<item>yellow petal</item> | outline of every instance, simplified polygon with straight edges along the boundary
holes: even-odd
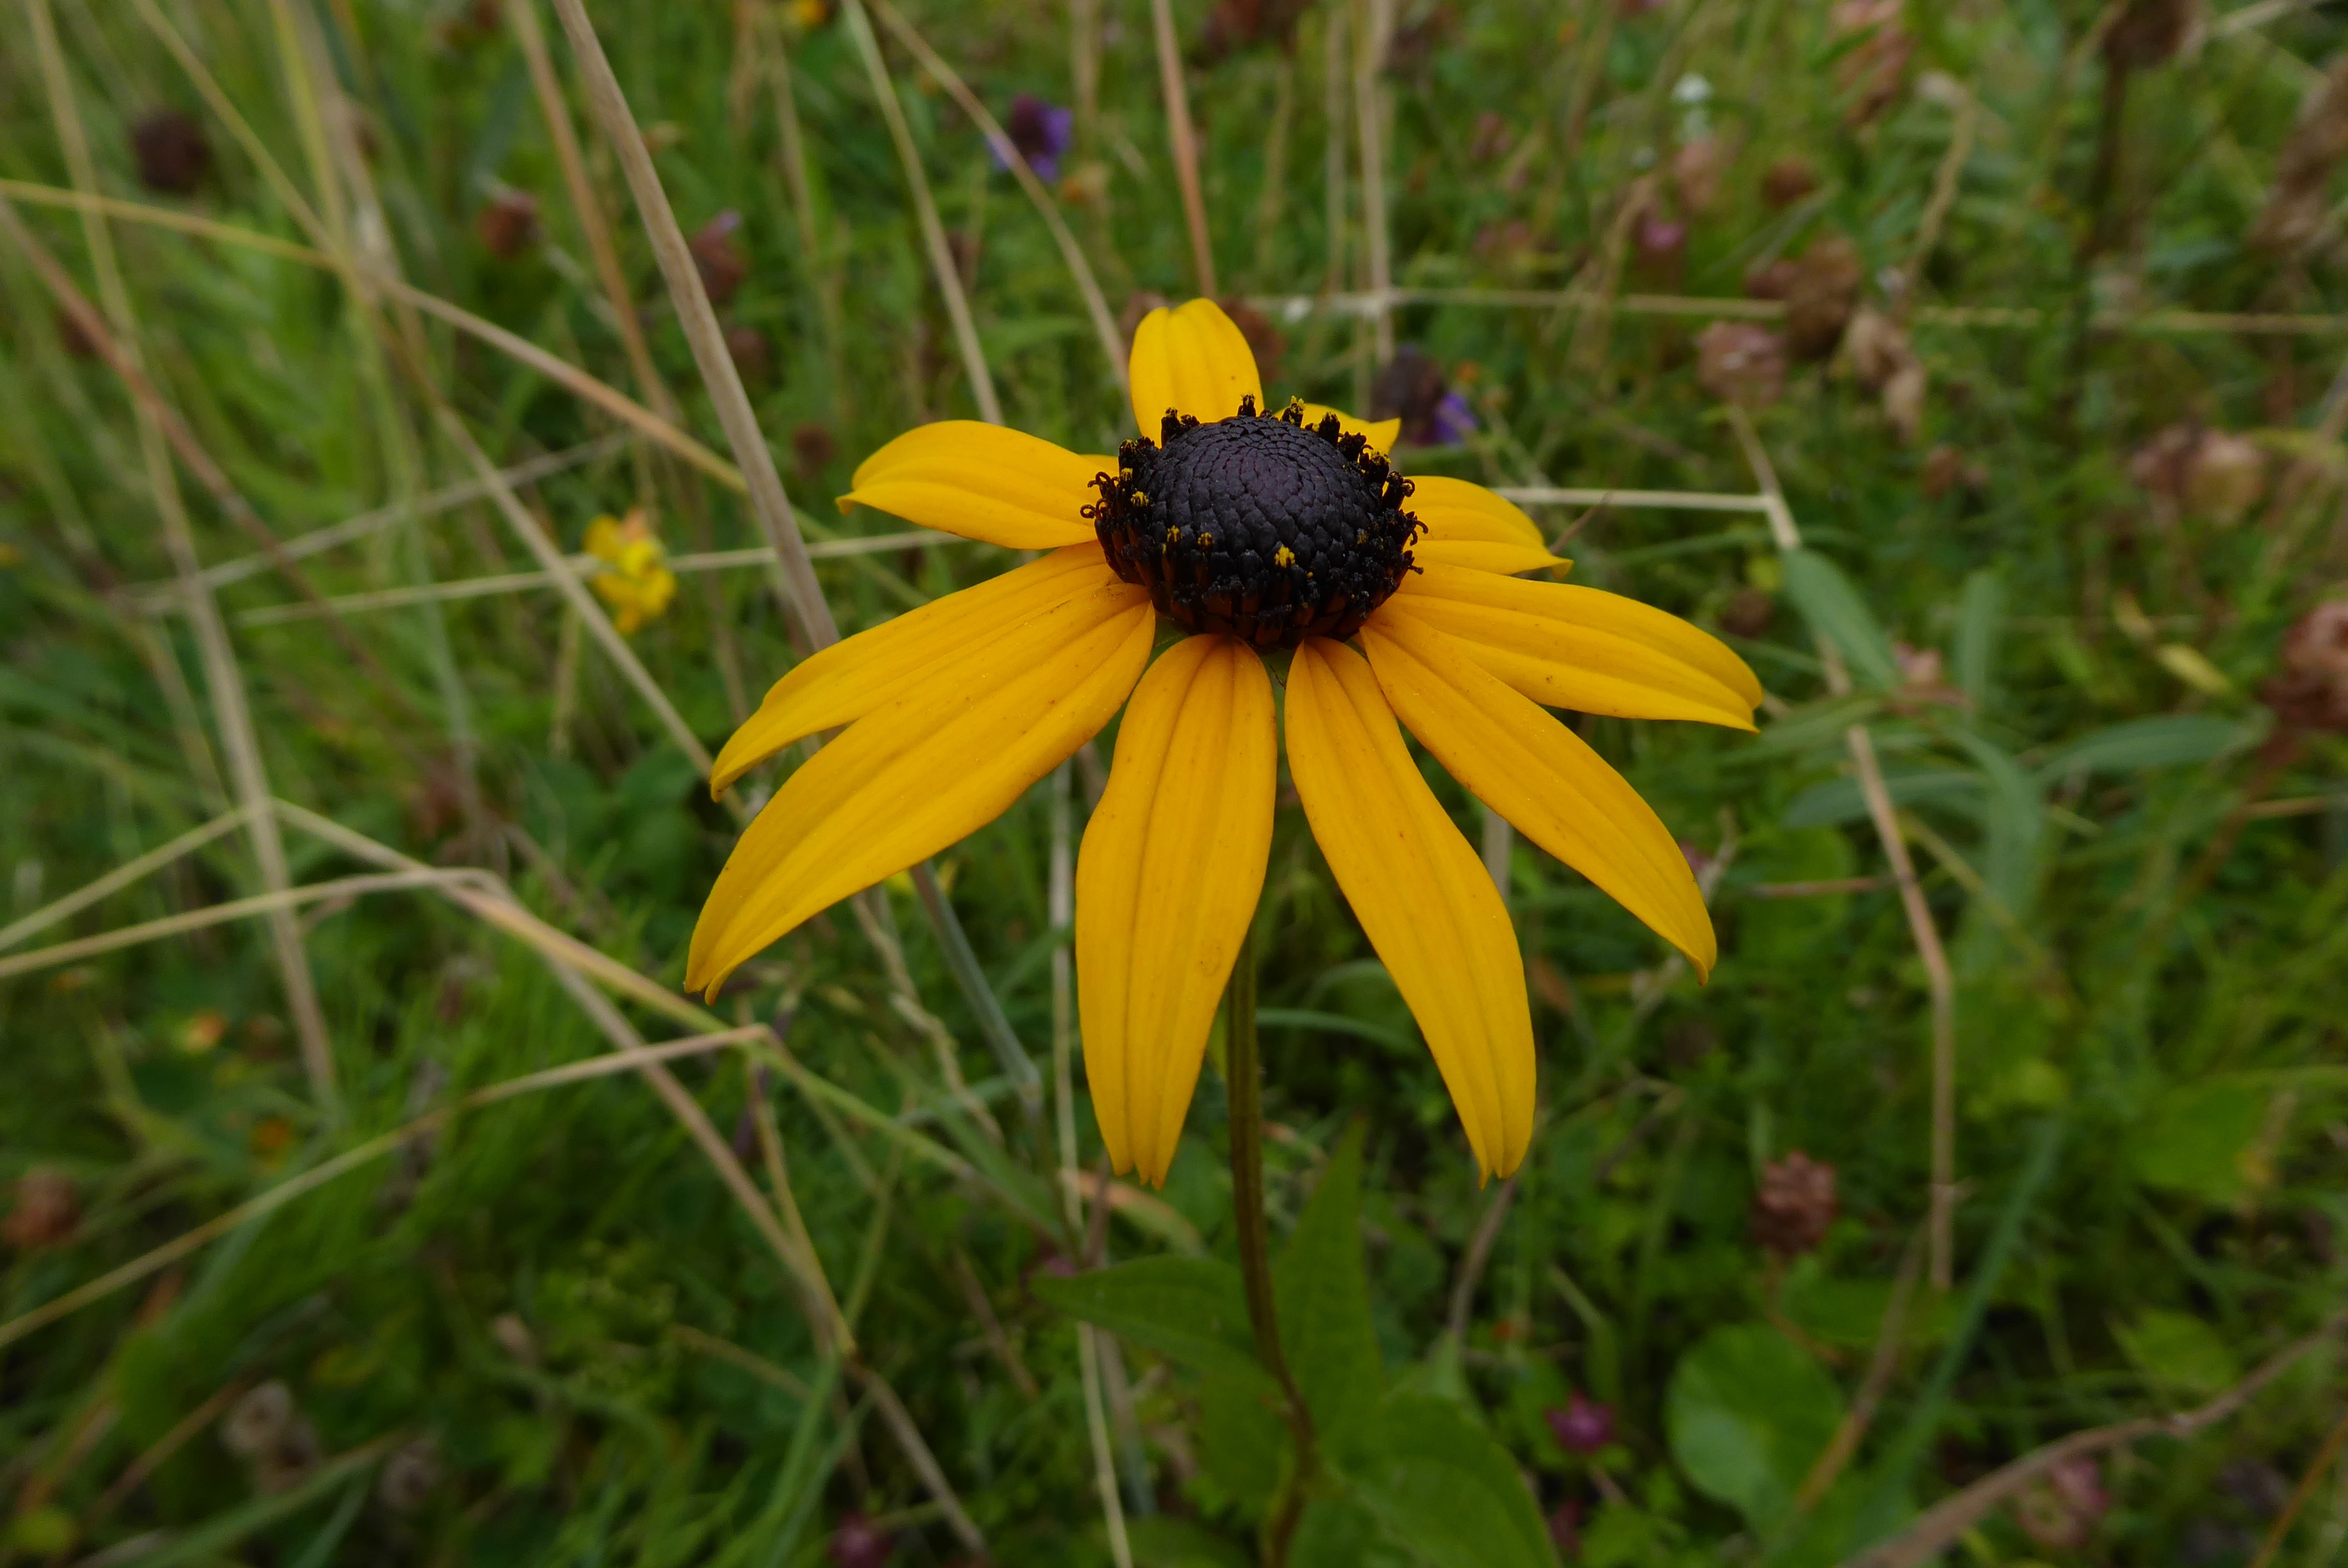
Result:
[[[1570,561],[1554,556],[1540,547],[1484,540],[1428,538],[1423,536],[1410,546],[1414,564],[1435,564],[1506,576],[1550,568],[1570,566]]]
[[[1360,633],[1378,683],[1395,713],[1458,782],[1549,853],[1575,868],[1685,954],[1703,978],[1717,958],[1711,920],[1684,856],[1654,812],[1622,777],[1558,719],[1479,666],[1444,634],[1404,616],[1372,620]]]
[[[850,493],[839,498],[842,511],[865,504],[921,526],[1016,549],[1049,549],[1094,538],[1096,532],[1080,510],[1097,497],[1091,481],[1102,469],[1101,460],[1071,453],[1036,436],[976,421],[953,420],[919,426],[889,442],[858,466]]]
[[[1623,596],[1563,584],[1523,581],[1424,560],[1387,604],[1461,641],[1463,652],[1525,694],[1544,704],[1622,717],[1685,719],[1748,730],[1763,689],[1746,664],[1715,638],[1679,618]]]
[[[1399,417],[1375,422],[1359,419],[1341,409],[1311,403],[1303,403],[1304,423],[1309,425],[1316,425],[1324,415],[1334,415],[1340,422],[1341,429],[1347,433],[1359,432],[1365,436],[1371,448],[1382,454],[1391,454],[1398,439],[1402,422]]]
[[[1001,814],[1026,789],[1104,726],[1138,681],[1152,645],[1155,617],[1144,589],[1112,580],[1053,622],[1056,640],[1040,648],[1032,638],[973,644],[961,660],[866,714],[794,774],[744,833],[704,907],[688,957],[687,988],[713,993],[735,968],[824,907],[944,849]]]
[[[1521,1161],[1529,1140],[1533,1111],[1534,1058],[1523,965],[1507,912],[1488,875],[1435,797],[1405,745],[1380,686],[1359,654],[1327,639],[1309,639],[1294,654],[1287,687],[1286,735],[1292,774],[1313,833],[1343,892],[1422,1029],[1484,1174],[1510,1173]]]
[[[1135,331],[1129,364],[1132,405],[1141,434],[1154,442],[1160,437],[1163,417],[1169,409],[1209,424],[1235,415],[1242,396],[1253,396],[1260,410],[1264,398],[1259,372],[1243,333],[1212,300],[1196,298],[1179,307],[1159,307],[1147,314]]]
[[[1085,1062],[1097,1117],[1115,1167],[1162,1186],[1190,1103],[1212,1019],[1262,886],[1270,845],[1276,781],[1276,733],[1271,684],[1258,654],[1232,638],[1200,635],[1169,648],[1140,682],[1121,723],[1109,783],[1085,831],[1076,880],[1076,947]]]
[[[1113,582],[1097,540],[1063,549],[967,589],[942,598],[833,645],[800,663],[770,689],[758,710],[733,734],[716,759],[711,779],[712,796],[720,795],[744,774],[802,737],[851,723],[931,678],[950,671],[975,647],[1006,639],[1044,637],[1047,643],[1084,599]]]
[[[1537,524],[1521,508],[1485,487],[1442,476],[1412,476],[1413,490],[1406,507],[1425,526],[1421,538],[1439,541],[1468,540],[1516,544],[1543,549],[1547,540]]]

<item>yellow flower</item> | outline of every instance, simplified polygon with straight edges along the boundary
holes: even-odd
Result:
[[[1498,891],[1421,775],[1396,723],[1529,839],[1585,875],[1708,972],[1717,952],[1706,908],[1674,838],[1629,784],[1542,705],[1626,717],[1688,719],[1749,730],[1761,687],[1735,654],[1692,625],[1622,596],[1509,575],[1558,565],[1530,518],[1492,491],[1452,478],[1402,479],[1385,456],[1396,430],[1299,405],[1265,413],[1257,369],[1241,331],[1210,301],[1148,315],[1132,344],[1132,402],[1143,436],[1112,458],[1079,456],[1019,432],[963,420],[926,425],[892,440],[859,467],[847,497],[927,527],[1047,556],[822,651],[779,682],[716,760],[715,790],[804,735],[846,727],[788,779],[742,837],[706,902],[690,948],[687,986],[714,992],[732,969],[824,907],[953,844],[998,815],[1125,707],[1108,786],[1084,835],[1076,875],[1076,938],[1083,1049],[1099,1127],[1116,1166],[1162,1184],[1193,1093],[1210,1023],[1267,871],[1279,753],[1273,686],[1259,651],[1292,648],[1283,715],[1290,771],[1311,827],[1343,892],[1422,1028],[1484,1173],[1511,1173],[1525,1156],[1534,1108],[1534,1054],[1523,963]],[[1151,661],[1161,615],[1190,633]]]
[[[646,621],[659,618],[666,610],[676,589],[675,576],[664,566],[664,549],[650,530],[643,507],[632,508],[623,523],[603,515],[590,524],[584,543],[587,552],[610,565],[591,580],[595,591],[612,609],[615,628],[624,635],[632,635]]]

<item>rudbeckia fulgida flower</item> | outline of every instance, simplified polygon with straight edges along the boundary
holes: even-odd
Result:
[[[1084,833],[1076,874],[1075,938],[1083,1054],[1100,1130],[1116,1167],[1162,1184],[1191,1101],[1210,1023],[1266,876],[1282,734],[1294,788],[1335,880],[1420,1025],[1484,1173],[1509,1173],[1524,1159],[1534,1115],[1534,1051],[1522,958],[1498,890],[1419,772],[1402,729],[1526,837],[1585,875],[1707,973],[1717,953],[1708,912],[1676,841],[1630,784],[1545,708],[1750,728],[1761,687],[1735,654],[1689,623],[1622,596],[1513,575],[1560,565],[1529,517],[1493,492],[1454,478],[1403,477],[1387,458],[1395,432],[1296,403],[1269,406],[1243,334],[1211,301],[1154,311],[1137,329],[1128,368],[1139,435],[1109,460],[987,424],[948,420],[911,430],[867,459],[845,497],[933,528],[1045,556],[821,651],[779,681],[716,759],[715,790],[809,733],[843,730],[786,781],[743,835],[708,898],[691,943],[687,986],[714,992],[733,968],[828,906],[943,849],[989,822],[1125,709],[1107,790]],[[1282,703],[1263,656],[1291,650]],[[1162,621],[1181,634],[1157,655]]]

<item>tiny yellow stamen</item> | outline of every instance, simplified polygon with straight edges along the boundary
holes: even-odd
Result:
[[[1275,566],[1285,568],[1294,565],[1296,558],[1292,550],[1283,543],[1275,552],[1273,559]]]

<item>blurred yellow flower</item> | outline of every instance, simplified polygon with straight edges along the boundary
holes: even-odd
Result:
[[[787,9],[797,27],[803,31],[811,31],[821,28],[830,21],[832,10],[830,0],[790,0]]]
[[[676,588],[675,577],[664,565],[665,551],[647,523],[643,507],[632,508],[623,522],[602,515],[590,524],[585,539],[586,551],[609,566],[592,579],[592,587],[612,610],[616,629],[624,635],[632,635],[647,621],[660,617],[669,606]]]

